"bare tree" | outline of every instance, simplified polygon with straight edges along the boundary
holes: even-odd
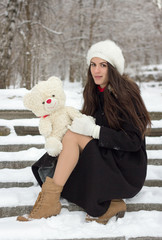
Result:
[[[9,0],[6,5],[6,9],[3,21],[2,31],[0,41],[0,88],[5,88],[10,85],[10,81],[8,76],[10,71],[11,62],[11,58],[13,43],[13,41],[15,33],[15,27],[18,9],[19,5],[17,0]],[[5,7],[5,3],[4,1],[4,5]]]
[[[86,54],[89,47],[94,43],[101,40],[111,39],[118,43],[122,48],[126,59],[126,65],[134,68],[141,65],[161,63],[161,39],[162,27],[161,23],[162,17],[161,0],[144,1],[124,0],[87,0],[33,0],[1,0],[0,7],[0,87],[5,88],[11,85],[17,87],[25,87],[29,89],[39,81],[47,79],[50,75],[56,75],[63,79],[67,78],[71,81],[86,81],[86,74],[87,70],[86,59]]]

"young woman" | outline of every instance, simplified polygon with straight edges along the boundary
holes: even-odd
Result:
[[[136,83],[123,74],[124,70],[124,58],[121,49],[113,41],[107,40],[94,44],[89,50],[87,56],[87,62],[89,66],[88,75],[88,79],[83,93],[84,99],[84,103],[82,111],[83,117],[74,119],[71,126],[64,136],[63,141],[63,150],[57,158],[51,157],[47,153],[38,161],[32,167],[33,172],[42,189],[35,204],[31,213],[27,216],[19,216],[18,221],[27,221],[31,219],[47,218],[51,216],[59,214],[61,209],[60,196],[74,203],[83,208],[87,212],[86,221],[95,221],[106,224],[112,216],[123,217],[126,210],[126,204],[122,199],[134,197],[141,189],[145,181],[147,164],[147,159],[145,141],[145,134],[147,126],[150,126],[150,119],[148,113],[140,95],[140,91]]]

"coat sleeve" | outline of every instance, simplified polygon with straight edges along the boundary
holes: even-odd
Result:
[[[143,140],[142,142],[142,138],[140,132],[131,125],[127,124],[123,124],[125,125],[123,129],[118,131],[110,128],[101,126],[99,140],[99,146],[111,149],[123,151],[135,152],[139,150],[141,147]]]

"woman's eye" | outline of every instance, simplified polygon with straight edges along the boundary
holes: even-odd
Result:
[[[101,67],[107,67],[107,65],[105,64],[101,64]]]
[[[42,104],[45,104],[45,102],[42,102]]]
[[[91,63],[90,66],[95,66],[95,64],[93,63]]]
[[[55,97],[55,95],[52,95],[52,97]]]

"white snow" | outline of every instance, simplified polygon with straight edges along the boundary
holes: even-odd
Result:
[[[24,223],[16,221],[16,217],[0,218],[0,240],[20,240],[33,240],[37,239],[41,240],[54,239],[66,239],[89,238],[99,238],[118,237],[125,236],[126,238],[147,236],[152,237],[160,237],[162,240],[162,212],[158,211],[148,211],[126,212],[124,219],[118,219],[117,223],[114,218],[111,219],[108,224],[104,226],[95,222],[89,223],[85,223],[85,212],[81,211],[77,211],[71,212],[67,209],[63,208],[58,216],[47,219],[36,220]],[[14,169],[0,169],[0,182],[33,182],[34,186],[27,188],[0,188],[0,208],[6,206],[10,207],[14,206],[33,205],[39,193],[40,189],[35,180],[30,167],[28,167],[20,170]],[[12,120],[0,119],[0,126],[6,126],[10,128],[11,132],[9,136],[0,137],[0,145],[15,144],[36,144],[34,143],[44,144],[44,138],[41,136],[17,136],[14,130],[14,126],[38,126],[39,122],[37,117],[32,119],[18,119]],[[162,84],[159,82],[150,82],[148,83],[139,83],[143,99],[149,111],[162,111]],[[28,91],[25,89],[12,89],[4,90],[0,89],[0,109],[25,109],[22,101],[24,94]],[[131,204],[139,203],[158,204],[162,202],[162,187],[150,187],[144,186],[139,194],[137,194],[134,198],[126,200],[126,203]],[[33,147],[27,150],[16,152],[0,152],[0,161],[36,161],[45,153],[45,149],[38,149]],[[79,83],[69,83],[65,80],[64,87],[67,99],[66,105],[72,106],[78,109],[82,108],[82,85]],[[162,180],[162,166],[153,166],[149,165],[146,180]],[[147,153],[149,159],[162,159],[162,150],[148,150]],[[146,142],[150,144],[162,144],[162,137],[146,137]],[[162,128],[162,120],[156,120],[152,121],[152,128]],[[62,199],[61,202],[64,205],[68,205],[67,201]]]
[[[12,135],[6,136],[8,137],[4,136],[1,136],[0,139],[1,144],[5,145],[12,144],[16,144],[14,143],[21,144],[25,144],[23,143],[30,144],[42,144],[46,141],[44,141],[44,137],[40,135],[39,137],[39,135],[33,136],[29,135],[23,136],[17,136],[10,134]]]
[[[85,213],[76,211],[74,212],[70,212],[66,209],[62,209],[60,214],[58,216],[47,219],[35,220],[27,223],[17,222],[15,217],[8,218],[4,219],[0,219],[0,239],[5,240],[28,240],[32,240],[36,239],[40,240],[53,239],[68,239],[91,238],[98,238],[119,237],[124,236],[128,237],[147,236],[153,236],[155,237],[162,236],[162,229],[160,224],[162,217],[162,212],[153,211],[149,212],[145,211],[126,213],[124,218],[117,221],[113,217],[105,226],[94,222],[90,223],[85,223]]]
[[[0,89],[0,108],[1,110],[10,109],[15,109],[20,110],[25,109],[24,105],[23,104],[23,96],[29,91],[23,88],[21,89]],[[68,81],[64,81],[63,84],[65,90],[66,98],[66,105],[70,106],[74,106],[75,108],[80,109],[82,105],[82,86],[80,82],[70,83]]]
[[[158,137],[146,137],[146,143],[149,144],[162,144],[162,136]]]
[[[30,149],[22,151],[16,152],[1,152],[0,157],[0,161],[22,161],[20,160],[25,161],[35,161],[41,157],[45,152],[45,150],[44,149],[30,148]]]
[[[36,186],[36,181],[32,173],[31,167],[25,167],[27,168],[19,169],[11,169],[5,168],[0,170],[0,182],[31,182],[35,183]],[[7,180],[6,178],[7,175]]]
[[[161,159],[162,157],[162,150],[147,150],[147,155],[149,159]]]
[[[162,106],[161,102],[162,96],[162,86],[161,82],[147,82],[149,83],[143,82],[145,83],[138,83],[139,86],[141,91],[142,96],[147,107],[149,111],[162,111]],[[28,91],[25,89],[10,89],[6,90],[0,89],[0,100],[1,98],[0,105],[0,109],[25,109],[22,101],[23,97]],[[83,90],[81,83],[77,82],[73,83],[69,83],[68,81],[64,81],[64,86],[66,97],[66,105],[72,106],[78,108],[76,109],[81,109],[83,103],[82,96],[82,88]]]

